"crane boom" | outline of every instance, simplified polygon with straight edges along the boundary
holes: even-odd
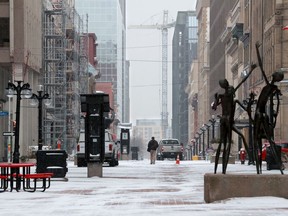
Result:
[[[162,34],[162,103],[161,120],[162,134],[162,138],[167,138],[168,119],[167,102],[168,95],[167,92],[167,84],[168,64],[168,28],[171,28],[175,26],[175,22],[168,23],[168,11],[164,9],[163,16],[163,22],[162,24],[148,25],[132,25],[128,26],[128,29],[154,29],[161,30]]]
[[[175,22],[170,22],[172,23],[169,23],[165,25],[161,24],[147,25],[142,25],[144,24],[138,25],[130,25],[129,24],[128,29],[157,29],[159,30],[171,28],[175,26]]]
[[[153,25],[130,25],[129,24],[128,29],[161,29],[161,26],[157,24]]]

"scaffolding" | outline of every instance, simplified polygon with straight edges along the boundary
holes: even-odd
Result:
[[[88,15],[86,15],[86,19],[82,18],[83,22],[84,24],[79,27],[81,27],[80,42],[80,65],[79,70],[80,88],[80,93],[83,94],[88,93],[88,84],[87,86],[88,80],[88,52],[89,48],[88,25]],[[84,19],[85,20],[87,21],[84,22]]]
[[[67,150],[69,154],[75,148],[80,128],[80,78],[85,72],[83,68],[88,67],[80,64],[87,64],[87,61],[80,61],[82,57],[80,57],[83,50],[83,43],[81,39],[83,35],[83,22],[73,7],[69,5],[68,0],[45,0],[43,6],[43,61],[44,78],[43,76],[44,91],[49,93],[51,100],[51,104],[47,107],[43,107],[44,112],[43,119],[43,132],[44,144],[56,148],[61,144],[61,149]],[[85,75],[88,76],[88,70]]]

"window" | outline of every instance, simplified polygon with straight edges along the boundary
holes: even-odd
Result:
[[[9,38],[9,18],[0,18],[0,47],[9,47],[9,41],[10,43]]]

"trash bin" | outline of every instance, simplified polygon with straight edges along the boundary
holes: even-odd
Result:
[[[138,160],[138,153],[136,152],[132,152],[132,160]]]
[[[267,156],[266,154],[267,170],[278,169],[280,170],[281,167],[278,167],[282,165],[280,164],[278,164],[276,159],[275,159],[270,146],[266,148]],[[276,153],[277,156],[280,161],[281,161],[281,146],[275,145]]]
[[[38,173],[43,173],[48,172],[53,173],[53,178],[63,178],[67,175],[66,174],[68,171],[66,159],[67,159],[68,155],[65,150],[38,150],[36,153],[37,164],[36,171]]]

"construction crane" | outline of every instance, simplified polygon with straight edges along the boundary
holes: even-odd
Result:
[[[168,11],[164,9],[163,14],[163,23],[161,24],[147,25],[131,25],[127,27],[130,29],[156,29],[161,30],[162,34],[162,107],[161,118],[162,136],[163,138],[167,138],[168,119],[167,102],[167,88],[168,60],[168,28],[171,28],[175,26],[175,21],[168,23]]]

